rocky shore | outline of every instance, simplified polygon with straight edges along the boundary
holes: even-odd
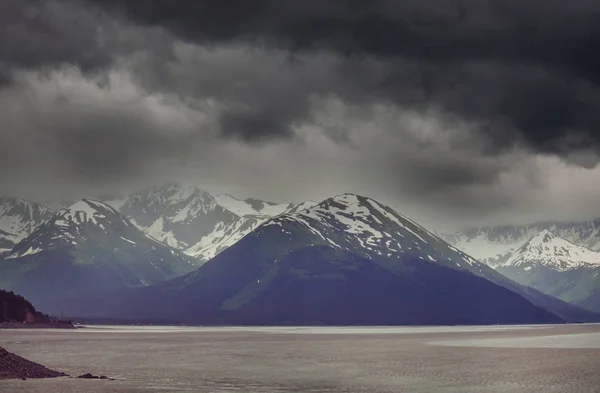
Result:
[[[67,374],[49,369],[37,363],[28,360],[5,350],[4,348],[0,347],[0,380],[5,379],[18,379],[41,378],[53,378],[67,376]]]
[[[0,346],[0,380],[13,379],[37,379],[44,378],[69,377],[69,375],[62,372],[51,370],[44,366],[9,352]],[[75,378],[84,379],[115,380],[103,375],[98,376],[88,373],[86,373]]]

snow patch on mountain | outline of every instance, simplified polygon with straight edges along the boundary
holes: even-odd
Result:
[[[98,224],[98,219],[106,218],[102,210],[99,210],[99,206],[101,206],[102,202],[94,202],[90,200],[83,199],[75,203],[69,207],[60,211],[59,214],[62,218],[54,222],[58,225],[68,225],[73,223],[78,224],[88,222],[88,221],[94,224]],[[113,209],[107,205],[103,205],[104,209],[108,208],[113,211]]]
[[[217,223],[212,232],[202,237],[199,242],[186,250],[185,253],[200,260],[205,261],[211,259],[220,252],[236,243],[262,223],[262,221],[241,219],[238,221],[227,224],[223,222]]]
[[[181,246],[175,237],[172,231],[166,231],[164,228],[164,217],[160,217],[149,226],[144,228],[145,227],[139,226],[132,218],[132,222],[140,229],[147,233],[151,237],[160,241],[174,248],[178,248]]]

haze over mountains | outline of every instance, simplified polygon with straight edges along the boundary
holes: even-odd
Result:
[[[75,315],[118,318],[163,319],[193,323],[255,323],[358,324],[525,323],[593,320],[597,317],[574,304],[598,312],[597,252],[559,238],[550,230],[528,239],[534,228],[470,231],[439,236],[372,199],[346,193],[318,203],[279,204],[252,199],[240,200],[228,195],[212,195],[196,187],[170,184],[137,192],[125,198],[106,198],[105,202],[83,199],[57,211],[17,199],[3,198],[2,233],[11,230],[19,236],[4,237],[5,250],[0,258],[0,285],[22,293],[54,313],[64,307]],[[592,224],[564,225],[562,231],[592,245],[597,234]],[[504,259],[493,259],[493,253],[503,247]],[[476,255],[488,255],[478,261],[469,251]]]

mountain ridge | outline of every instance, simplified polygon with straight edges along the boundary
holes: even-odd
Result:
[[[557,236],[548,230],[544,230],[527,242],[520,248],[505,262],[497,266],[497,270],[509,278],[524,285],[531,286],[547,294],[596,312],[600,312],[600,303],[590,301],[600,294],[600,253],[572,243]]]
[[[594,251],[600,251],[600,217],[586,221],[545,221],[522,225],[506,225],[475,227],[460,230],[454,233],[448,233],[441,235],[445,240],[462,250],[493,267],[507,261],[511,254],[540,232],[546,230],[574,244],[588,248]]]
[[[490,268],[449,245],[435,235],[391,209],[371,199],[351,194],[342,194],[301,212],[281,214],[260,225],[242,239],[193,272],[159,285],[123,292],[101,302],[95,310],[102,315],[85,315],[81,316],[151,318],[162,312],[161,317],[190,323],[229,324],[450,324],[562,322],[561,318],[529,301],[524,295],[492,281],[508,281]],[[70,313],[85,312],[76,304],[69,304]],[[382,251],[393,245],[391,241],[395,242],[392,253]]]
[[[27,237],[17,244],[0,264],[0,285],[18,291],[42,306],[53,301],[90,293],[107,293],[128,286],[148,285],[189,272],[196,266],[190,259],[140,231],[124,216],[105,203],[88,199],[83,199],[55,213],[52,218],[40,225]]]

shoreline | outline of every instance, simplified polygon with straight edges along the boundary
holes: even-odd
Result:
[[[11,322],[2,322],[0,325],[0,329],[77,329],[78,327],[72,324],[61,322],[39,323],[33,323]]]
[[[0,347],[0,380],[19,379],[23,380],[32,379],[67,377],[68,375],[64,373],[50,369],[38,363],[34,362],[8,351],[2,347]]]

